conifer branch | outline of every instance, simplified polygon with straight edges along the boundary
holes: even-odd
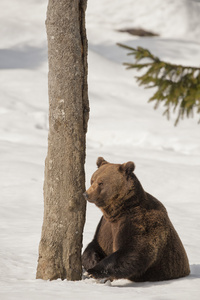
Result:
[[[192,117],[195,109],[198,114],[200,113],[200,67],[183,66],[178,64],[172,64],[161,60],[155,56],[147,49],[141,47],[133,48],[122,44],[118,44],[119,46],[131,51],[127,54],[135,56],[135,63],[123,63],[129,69],[145,70],[144,74],[136,77],[139,85],[143,85],[147,88],[157,87],[157,89],[153,96],[150,98],[148,102],[155,102],[154,108],[156,109],[162,102],[166,108],[163,114],[169,119],[171,110],[175,113],[177,110],[177,117],[175,121],[176,126],[181,118],[188,117]],[[144,63],[139,62],[144,59],[146,59]]]

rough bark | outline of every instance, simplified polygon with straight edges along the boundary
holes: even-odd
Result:
[[[85,12],[87,0],[49,0],[48,4],[46,25],[48,42],[49,75],[48,79],[49,93],[49,122],[48,151],[45,163],[44,198],[44,215],[41,239],[39,249],[39,257],[36,277],[48,280],[53,280],[58,278],[72,280],[80,280],[82,275],[81,255],[83,226],[85,221],[85,210],[86,204],[83,198],[83,193],[85,189],[85,175],[84,171],[85,155],[85,138],[89,113],[89,107],[87,89],[87,43],[85,27]]]

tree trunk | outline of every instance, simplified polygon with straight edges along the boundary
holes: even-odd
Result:
[[[87,41],[85,27],[85,11],[88,0],[49,0],[47,12],[46,29],[47,27],[49,72],[48,82],[49,88],[49,124],[48,151],[45,163],[44,198],[44,215],[41,239],[39,249],[39,257],[36,278],[51,280],[58,278],[72,280],[80,280],[82,275],[81,253],[83,228],[85,221],[85,212],[86,204],[82,194],[85,190],[85,175],[84,171],[85,155],[85,138],[89,113],[89,107],[87,89]]]

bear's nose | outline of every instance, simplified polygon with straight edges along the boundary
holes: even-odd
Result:
[[[86,200],[87,200],[89,196],[87,192],[84,192],[83,195]]]

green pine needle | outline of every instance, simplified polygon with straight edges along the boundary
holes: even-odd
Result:
[[[148,50],[141,47],[134,48],[119,43],[118,46],[122,47],[129,51],[128,55],[133,55],[135,58],[135,63],[124,63],[127,69],[131,69],[144,70],[143,75],[136,77],[138,82],[146,88],[156,87],[157,89],[153,96],[149,100],[149,102],[155,102],[154,109],[158,108],[159,104],[162,102],[166,108],[163,114],[169,119],[170,119],[171,110],[178,113],[175,122],[176,126],[180,120],[186,118],[193,117],[195,111],[198,115],[200,112],[200,68],[194,68],[196,67],[177,65],[162,61]],[[140,62],[145,58],[145,64]]]

